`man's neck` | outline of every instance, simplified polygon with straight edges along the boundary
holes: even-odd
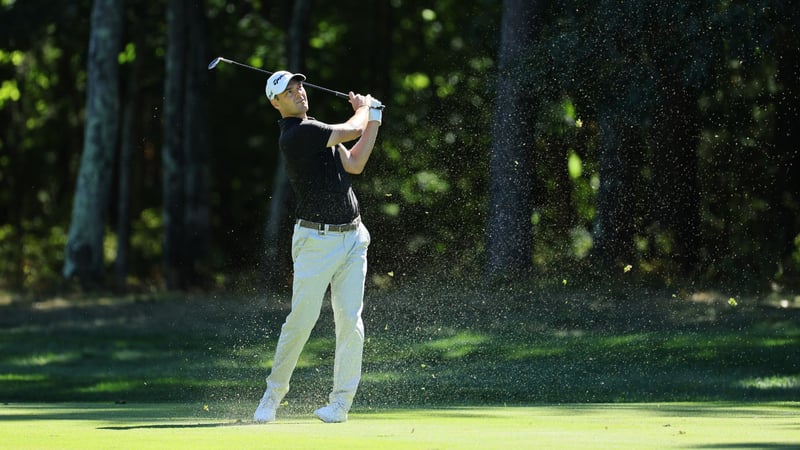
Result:
[[[282,118],[286,119],[287,118],[297,118],[303,120],[309,119],[306,113],[301,113],[299,114],[295,114],[283,115],[282,113]]]

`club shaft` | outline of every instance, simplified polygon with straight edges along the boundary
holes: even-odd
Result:
[[[217,64],[219,62],[224,62],[240,66],[246,68],[264,73],[268,75],[272,75],[274,73],[269,71],[253,66],[229,59],[220,57],[218,57],[209,65],[209,69],[213,69]],[[309,87],[323,91],[344,99],[349,99],[348,95],[344,93],[326,88],[310,83],[304,81],[303,84],[304,86]]]
[[[303,86],[306,86],[314,88],[334,95],[340,98],[347,99],[349,99],[349,95],[341,92],[329,89],[310,83],[303,81]]]
[[[274,73],[251,65],[246,64],[236,61],[224,58],[219,58],[220,61],[229,63],[257,71],[264,73],[268,75],[272,75]]]

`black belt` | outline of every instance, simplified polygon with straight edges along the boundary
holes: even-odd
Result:
[[[323,233],[326,232],[344,232],[356,230],[360,223],[360,217],[357,217],[353,222],[346,224],[326,224],[309,221],[300,218],[297,223],[301,227],[316,230]]]

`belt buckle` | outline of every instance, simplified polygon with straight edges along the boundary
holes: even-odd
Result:
[[[318,230],[319,235],[324,236],[328,230],[328,225],[320,222]]]

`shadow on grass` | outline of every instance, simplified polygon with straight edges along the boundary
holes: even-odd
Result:
[[[769,443],[763,442],[759,443],[755,442],[756,443],[750,443],[732,444],[728,443],[722,444],[711,444],[692,447],[692,448],[705,449],[751,449],[756,448],[766,450],[795,450],[798,448],[798,444],[778,443]]]
[[[689,303],[666,292],[639,291],[623,295],[596,295],[576,289],[541,291],[531,288],[488,292],[422,287],[415,290],[377,291],[366,301],[364,318],[367,331],[363,377],[356,404],[371,408],[560,403],[608,403],[710,401],[780,401],[796,399],[800,393],[800,309],[763,308],[740,299],[740,306]],[[263,391],[263,384],[288,302],[259,299],[186,297],[145,301],[129,300],[0,306],[0,402],[171,402],[215,405],[233,400],[253,406]],[[294,375],[290,404],[314,404],[324,401],[332,376],[334,335],[328,302]]]
[[[211,423],[183,424],[155,424],[145,425],[123,426],[112,426],[98,427],[99,430],[115,430],[120,431],[146,429],[190,429],[213,428],[248,426],[258,426],[261,424],[251,423],[247,423],[240,420],[233,422]]]

